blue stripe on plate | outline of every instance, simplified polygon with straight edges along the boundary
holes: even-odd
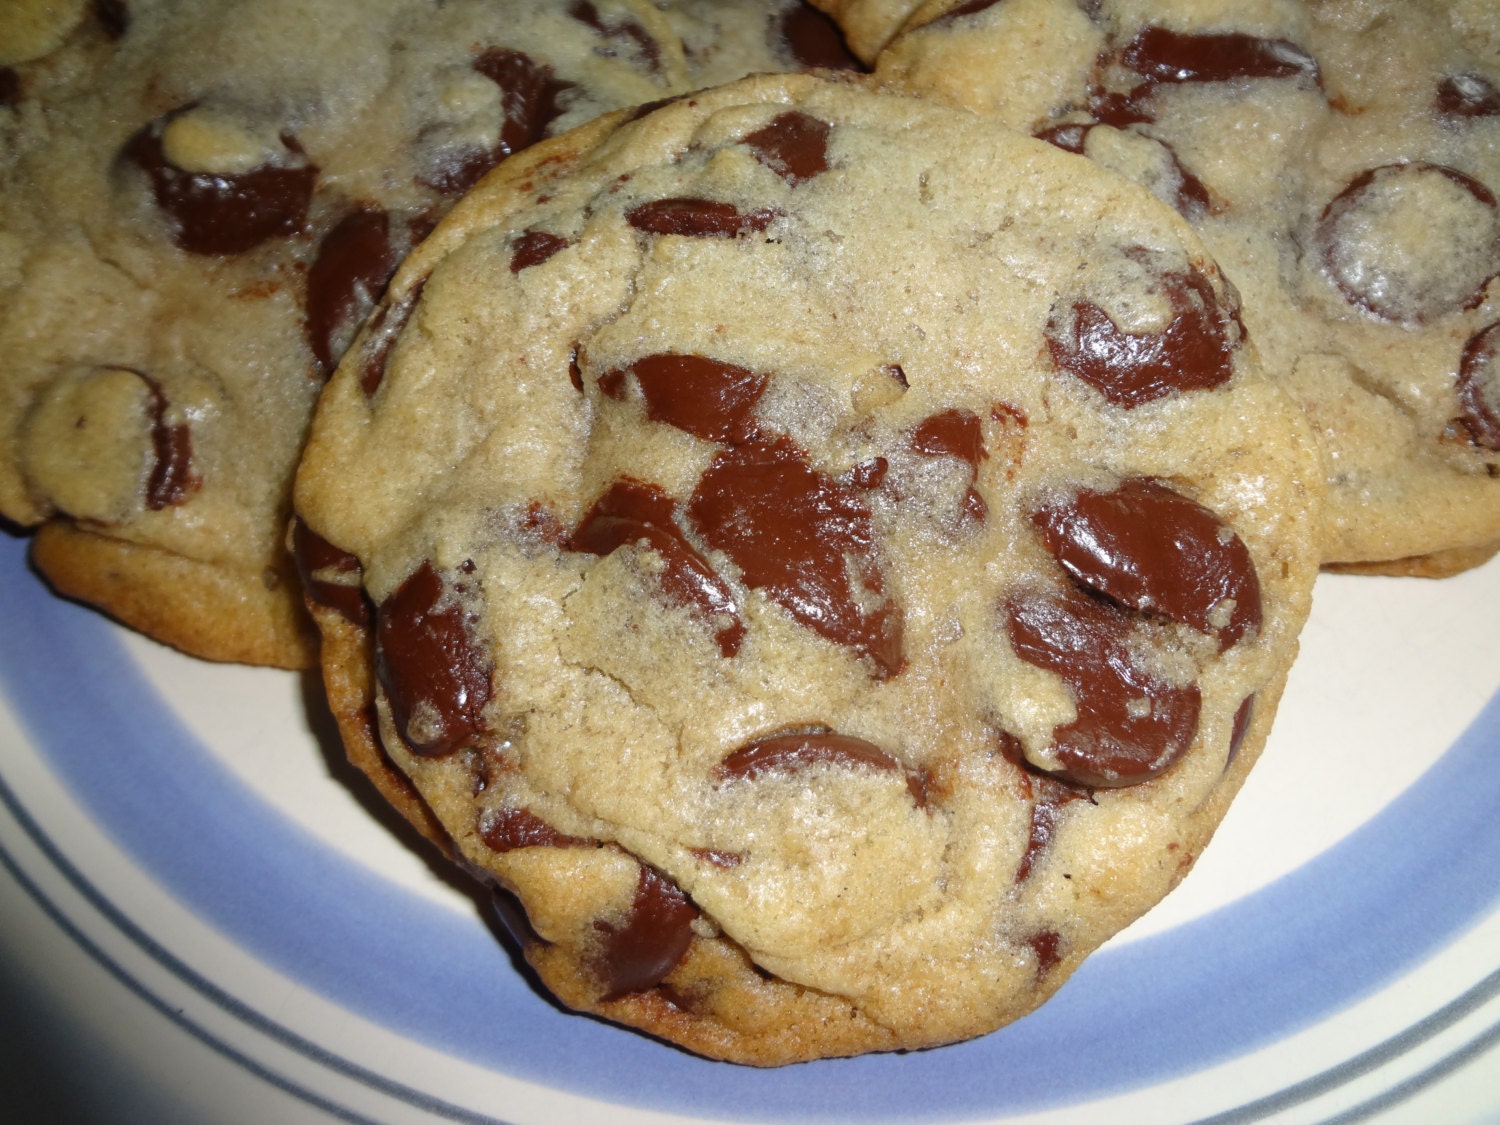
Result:
[[[263,961],[323,995],[400,1034],[512,1075],[579,1094],[682,1113],[915,1120],[1062,1106],[1184,1075],[1294,1032],[1347,1006],[1422,959],[1486,913],[1500,896],[1499,772],[1492,765],[1500,730],[1500,694],[1430,772],[1361,829],[1296,872],[1206,917],[1092,958],[1042,1011],[981,1040],[925,1053],[824,1062],[766,1072],[707,1063],[632,1034],[561,1013],[528,989],[479,917],[455,916],[342,858],[238,784],[160,703],[109,627],[94,615],[47,596],[24,568],[24,543],[0,542],[0,678],[22,723],[57,775],[121,849],[188,907]]]

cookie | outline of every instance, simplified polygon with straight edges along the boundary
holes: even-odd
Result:
[[[297,480],[298,554],[323,635],[325,681],[350,754],[413,820],[473,873],[516,897],[526,957],[560,1000],[714,1057],[756,1064],[934,1045],[983,1033],[1034,1008],[1094,949],[1173,887],[1205,844],[1264,741],[1315,578],[1321,476],[1305,419],[1259,371],[1232,293],[1181,217],[1134,184],[1069,153],[934,103],[880,94],[859,77],[760,77],[593,123],[512,158],[461,203],[406,263],[323,395]]]
[[[382,0],[354,6],[335,3],[24,0],[0,17],[0,301],[0,516],[36,532],[34,561],[60,591],[96,604],[148,633],[205,657],[294,666],[310,663],[314,639],[282,542],[289,514],[291,478],[315,398],[346,343],[402,255],[473,182],[508,153],[609,110],[683,92],[690,81],[681,45],[657,8],[645,3]]]
[[[1500,430],[1494,359],[1500,326],[1500,8],[1471,0],[1429,3],[1280,0],[1240,3],[1008,0],[1004,3],[925,4],[881,57],[877,72],[894,86],[979,110],[1138,179],[1189,218],[1243,298],[1245,322],[1271,372],[1301,403],[1324,440],[1330,500],[1322,557],[1333,568],[1380,573],[1446,574],[1484,560],[1500,545]]]

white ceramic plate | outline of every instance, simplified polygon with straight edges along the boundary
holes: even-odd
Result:
[[[191,662],[48,595],[24,564],[24,541],[0,538],[0,988],[4,1030],[32,1041],[9,1065],[80,1120],[246,1122],[865,1121],[1500,1121],[1500,564],[1442,582],[1325,577],[1271,744],[1213,844],[1177,893],[1099,953],[1038,1013],[982,1040],[938,1050],[759,1071],[703,1061],[629,1032],[562,1012],[535,993],[494,934],[483,901],[422,854],[343,764],[311,677]]]

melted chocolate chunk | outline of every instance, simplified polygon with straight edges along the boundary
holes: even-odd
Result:
[[[1442,116],[1456,118],[1474,118],[1500,116],[1500,93],[1493,84],[1483,77],[1475,74],[1462,74],[1443,77],[1438,86],[1435,101],[1436,112]]]
[[[1500,320],[1475,333],[1467,342],[1462,353],[1457,384],[1458,397],[1462,411],[1461,422],[1476,445],[1500,452]]]
[[[466,149],[454,155],[447,163],[424,178],[423,183],[445,194],[456,195],[466,192],[487,172],[507,157],[544,139],[549,125],[563,112],[558,104],[559,96],[574,84],[556,79],[552,67],[536,62],[523,52],[494,46],[482,52],[472,62],[473,69],[499,86],[502,92],[503,117],[497,143],[490,149]]]
[[[804,68],[863,71],[867,69],[849,50],[840,30],[832,18],[805,2],[799,2],[785,12],[779,28],[781,38],[796,61]]]
[[[692,198],[668,198],[639,204],[626,214],[627,221],[634,228],[649,234],[700,237],[732,238],[754,231],[763,231],[780,213],[770,208],[763,208],[747,213],[741,213],[730,203]]]
[[[533,230],[522,233],[514,242],[510,263],[511,274],[518,274],[524,269],[544,263],[557,253],[571,244],[569,239],[541,230]]]
[[[714,771],[722,779],[743,779],[753,781],[766,774],[780,772],[793,772],[820,764],[832,764],[845,768],[868,768],[884,772],[905,772],[898,761],[872,743],[857,737],[830,732],[774,735],[746,744],[726,757]],[[919,776],[907,775],[908,789],[918,807],[926,807],[926,794]]]
[[[1142,30],[1121,52],[1121,63],[1154,84],[1225,82],[1240,79],[1297,78],[1310,85],[1321,85],[1318,61],[1294,43],[1283,39],[1272,40],[1240,33],[1188,34],[1152,25]]]
[[[852,485],[858,488],[867,490],[879,488],[888,473],[889,463],[886,458],[878,456],[868,461],[854,466],[850,471],[849,478]]]
[[[652,420],[664,422],[710,442],[741,443],[757,440],[757,432],[752,413],[767,384],[767,377],[740,367],[701,356],[660,353],[637,360],[626,370],[635,376],[645,403],[647,414]],[[624,397],[624,372],[611,371],[599,379],[600,389],[617,400]]]
[[[730,587],[688,541],[676,522],[677,502],[656,486],[628,480],[616,481],[585,516],[571,538],[571,549],[604,556],[625,545],[642,545],[658,554],[665,565],[658,579],[667,601],[694,609],[715,626],[719,651],[726,659],[737,654],[746,632]]]
[[[883,596],[884,580],[877,560],[871,513],[859,492],[810,467],[787,442],[770,445],[746,445],[719,454],[704,473],[689,503],[689,519],[709,547],[726,552],[749,587],[763,590],[799,622],[828,639],[871,658],[881,679],[896,674],[903,668],[901,615],[897,606]]]
[[[1169,201],[1179,213],[1190,219],[1200,219],[1213,210],[1213,197],[1206,184],[1183,165],[1176,151],[1170,144],[1153,137],[1149,138],[1160,147],[1171,166],[1176,185]],[[1051,126],[1036,133],[1036,137],[1064,150],[1085,156],[1088,134],[1097,125],[1089,123],[1074,123]]]
[[[654,987],[675,968],[690,946],[693,937],[692,924],[699,913],[682,891],[663,873],[643,864],[630,914],[620,926],[597,920],[594,925],[600,936],[600,945],[593,965],[604,986],[603,1000],[609,1001]]]
[[[559,833],[527,809],[516,807],[486,809],[480,816],[478,828],[481,839],[492,850],[498,853],[529,847],[569,847],[594,846],[594,842]]]
[[[188,172],[172,164],[165,156],[161,134],[173,115],[167,115],[136,134],[126,145],[123,155],[146,173],[158,208],[170,219],[174,243],[189,253],[222,256],[243,253],[272,238],[300,233],[317,180],[317,168],[305,160],[295,139],[283,133],[283,163],[266,164],[241,173]]]
[[[1421,162],[1384,165],[1362,173],[1326,206],[1315,231],[1323,267],[1346,301],[1381,319],[1409,326],[1423,325],[1452,312],[1475,307],[1483,300],[1488,282],[1500,272],[1500,221],[1495,193],[1476,179],[1449,167]]]
[[[978,416],[966,410],[952,409],[927,418],[912,431],[910,441],[914,451],[929,456],[953,456],[968,464],[970,471],[970,486],[965,497],[963,510],[966,517],[979,521],[986,517],[988,510],[986,503],[974,487],[980,462],[988,457],[984,444],[981,424]]]
[[[13,67],[0,67],[0,108],[13,108],[19,105],[23,90],[22,83],[18,72]]]
[[[1074,801],[1084,799],[1082,794],[1050,778],[1027,775],[1030,786],[1035,790],[1032,806],[1031,823],[1027,846],[1014,878],[1016,885],[1024,882],[1030,875],[1037,861],[1051,843],[1057,827],[1062,808]]]
[[[1244,741],[1253,718],[1256,697],[1253,693],[1245,699],[1237,710],[1232,724],[1230,740],[1225,765],[1226,771],[1234,761]]]
[[[351,623],[362,626],[369,621],[369,606],[360,583],[361,565],[355,556],[341,550],[313,531],[299,516],[293,522],[292,551],[301,586],[306,596],[315,603],[333,609]],[[348,582],[338,581],[326,576],[330,574],[350,577]]]
[[[1219,305],[1209,280],[1199,272],[1165,274],[1162,285],[1172,312],[1172,321],[1163,333],[1134,334],[1120,330],[1100,307],[1084,300],[1075,302],[1066,314],[1056,310],[1045,331],[1049,350],[1056,365],[1100,391],[1109,402],[1131,409],[1176,392],[1213,389],[1233,376],[1233,356],[1241,336],[1232,313]]]
[[[1197,686],[1173,687],[1136,662],[1131,645],[1132,617],[1127,611],[1073,589],[1059,596],[1014,596],[1004,605],[1011,644],[1022,660],[1059,675],[1072,692],[1078,714],[1074,722],[1054,730],[1052,752],[1059,763],[1056,776],[1079,784],[1102,788],[1120,787],[1146,781],[1166,771],[1187,751],[1196,733],[1201,702]]]
[[[415,284],[399,302],[382,304],[374,315],[369,332],[362,345],[360,359],[360,378],[361,388],[367,396],[373,396],[382,383],[390,355],[419,300],[425,284],[424,280]]]
[[[376,673],[386,693],[397,728],[413,752],[425,757],[442,757],[474,742],[484,730],[483,712],[491,697],[492,663],[471,634],[472,615],[458,597],[464,587],[449,586],[430,562],[424,562],[377,610]]]
[[[391,242],[389,216],[379,207],[364,207],[346,216],[327,234],[309,271],[306,307],[306,332],[315,357],[325,374],[335,367],[359,325],[379,299],[396,265],[397,255]]]
[[[801,111],[788,111],[777,116],[770,124],[746,137],[745,141],[760,162],[773,170],[793,187],[828,170],[827,151],[830,127],[826,122]]]
[[[1037,958],[1037,978],[1044,977],[1054,969],[1061,960],[1061,937],[1057,932],[1048,930],[1034,934],[1027,942]]]
[[[1079,155],[1085,155],[1087,135],[1096,126],[1091,123],[1065,123],[1048,127],[1034,133],[1035,137],[1063,150]]]
[[[641,24],[633,20],[625,20],[612,24],[605,22],[591,0],[577,0],[569,7],[569,15],[574,19],[585,24],[600,34],[605,40],[624,43],[629,51],[632,47],[655,70],[660,68],[660,46]]]
[[[191,431],[187,423],[167,423],[166,414],[170,405],[161,387],[154,379],[140,375],[150,394],[149,410],[153,459],[146,483],[144,501],[148,510],[157,511],[184,503],[201,485],[201,479],[193,472]]]
[[[1032,516],[1047,548],[1075,581],[1133,611],[1161,616],[1217,637],[1222,651],[1259,627],[1263,619],[1258,573],[1246,545],[1212,511],[1148,478],[1131,478],[1109,493],[1081,490],[1068,502],[1042,509]]]

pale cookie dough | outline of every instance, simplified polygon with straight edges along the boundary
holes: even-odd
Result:
[[[692,83],[681,45],[661,12],[646,0],[378,0],[357,4],[300,0],[31,2],[0,8],[0,399],[0,518],[37,531],[33,559],[55,586],[189,652],[214,658],[296,666],[312,662],[313,638],[283,545],[293,468],[322,382],[401,256],[471,183],[510,152],[611,109],[682,93]]]
[[[1044,1001],[1090,951],[1174,887],[1204,846],[1263,743],[1316,576],[1321,474],[1305,419],[1260,373],[1231,292],[1181,217],[1122,176],[963,112],[873,92],[865,81],[801,75],[750,80],[585,126],[512,159],[467,197],[408,261],[326,390],[297,480],[298,555],[324,636],[324,674],[350,753],[418,825],[479,876],[519,897],[527,958],[563,1003],[641,1028],[706,1055],[757,1064],[939,1044],[986,1032]]]
[[[1481,561],[1500,545],[1500,283],[1500,6],[1474,0],[1277,0],[1144,3],[1133,0],[1006,0],[1002,4],[934,0],[918,10],[879,60],[876,73],[895,87],[979,110],[1138,179],[1189,218],[1242,296],[1245,321],[1271,372],[1303,405],[1324,441],[1330,500],[1322,557],[1332,567],[1387,573],[1446,574]]]

